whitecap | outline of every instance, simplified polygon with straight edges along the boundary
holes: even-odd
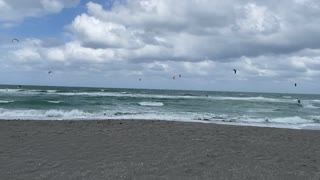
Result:
[[[319,104],[317,103],[320,103],[320,100],[316,100],[318,99],[314,100],[310,100],[311,102]]]
[[[293,101],[289,99],[282,99],[274,98],[260,97],[262,96],[254,97],[235,97],[221,96],[217,96],[215,97],[209,97],[210,99],[219,100],[230,100],[241,101],[245,101],[262,102],[281,102],[292,103]]]
[[[26,119],[37,120],[41,120],[45,119],[46,120],[67,119],[88,119],[92,118],[92,119],[97,117],[96,114],[93,114],[76,109],[70,110],[60,110],[56,109],[46,110],[37,110],[33,109],[25,110],[18,110],[4,109],[0,108],[0,117],[5,117],[5,119]]]
[[[8,100],[10,101],[8,101],[4,100],[0,100],[0,103],[5,104],[15,102],[13,101]]]
[[[70,111],[56,110],[49,110],[44,113],[45,116],[48,117],[52,117],[69,118],[75,118],[84,117],[88,117],[92,116],[92,114],[76,109],[74,109]]]
[[[275,118],[269,119],[269,122],[274,123],[290,124],[302,124],[310,122],[308,121],[310,120],[306,119],[296,116],[292,116],[294,117],[285,117]]]
[[[57,90],[47,90],[48,93],[53,93],[57,92]]]
[[[161,102],[139,102],[138,104],[141,106],[162,106],[165,105]]]
[[[301,104],[304,108],[315,109],[320,108],[318,103],[314,100],[301,100]]]
[[[283,98],[290,99],[292,97],[290,96],[282,96]]]
[[[18,92],[21,90],[19,89],[0,89],[0,92]]]
[[[47,101],[50,103],[58,104],[64,101]]]

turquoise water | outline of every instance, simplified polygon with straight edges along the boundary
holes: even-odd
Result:
[[[320,127],[320,95],[285,94],[267,93],[222,92],[196,91],[168,90],[126,89],[98,88],[63,87],[19,86],[6,86],[2,85],[0,88],[0,119],[40,119],[56,120],[79,119],[148,119],[190,121],[209,123],[219,123],[241,125],[268,126],[274,127],[301,128]],[[296,101],[301,99],[301,105]]]

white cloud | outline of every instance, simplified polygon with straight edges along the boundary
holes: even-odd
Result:
[[[49,0],[41,0],[42,8],[43,6],[44,10],[49,12],[50,13],[56,13],[61,11],[64,7],[63,1]]]
[[[83,14],[77,17],[76,17],[69,28],[74,35],[75,35],[77,39],[81,39],[83,45],[95,48],[124,48],[133,49],[141,47],[141,42],[136,36],[137,32],[133,30],[129,30],[123,25],[110,22],[104,22],[94,17],[86,15],[87,14]]]
[[[67,8],[74,7],[81,1],[77,0],[21,0],[0,0],[0,22],[5,24],[1,27],[8,27],[12,26],[16,23],[19,22],[28,17],[38,17],[53,13],[57,13],[61,11],[63,8]]]
[[[310,4],[317,2],[312,0],[296,1],[285,0],[280,2],[274,0],[266,1],[245,1],[227,0],[223,1],[211,0],[186,0],[182,1],[160,0],[130,0],[115,4],[109,9],[104,9],[102,5],[92,2],[87,2],[87,12],[78,15],[66,28],[72,39],[65,43],[55,40],[46,41],[38,39],[21,40],[19,47],[6,47],[8,58],[18,60],[13,62],[41,69],[55,68],[60,70],[81,71],[96,73],[102,73],[106,76],[123,76],[133,78],[141,76],[161,78],[165,77],[170,79],[173,75],[182,74],[184,78],[203,80],[203,84],[208,81],[243,81],[253,82],[268,81],[273,82],[301,80],[316,81],[320,79],[320,34],[319,36],[320,26],[317,22],[320,16]],[[65,1],[49,0],[43,0],[40,10],[34,11],[32,16],[37,16],[41,14],[59,12],[63,8],[73,6],[75,2],[64,4]],[[0,0],[0,9],[9,9],[13,6],[6,1]],[[232,68],[238,69],[237,76],[233,74]],[[11,16],[16,20],[20,18]]]
[[[261,33],[268,34],[273,33],[278,31],[280,27],[279,21],[275,14],[273,13],[265,7],[260,7],[255,4],[251,3],[248,4],[242,7],[238,10],[239,12],[244,14],[239,14],[239,19],[238,17],[237,22],[238,28],[242,31],[252,33]]]

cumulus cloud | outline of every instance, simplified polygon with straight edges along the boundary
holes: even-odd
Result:
[[[3,26],[8,27],[9,27],[22,20],[27,17],[38,17],[53,13],[57,13],[60,12],[63,8],[67,8],[74,7],[79,3],[79,0],[24,0],[22,1],[18,0],[0,0],[0,11],[1,13],[0,18],[0,22],[4,24]]]
[[[129,30],[123,25],[110,22],[105,22],[98,19],[94,17],[86,15],[87,14],[82,14],[74,20],[69,28],[76,38],[81,40],[84,46],[95,48],[118,48],[135,49],[141,47],[140,39],[136,37],[138,33],[133,30]]]
[[[206,81],[243,81],[258,82],[262,80],[273,81],[292,81],[299,80],[314,81],[320,79],[320,25],[318,24],[320,3],[315,0],[284,0],[280,2],[275,0],[266,1],[206,0],[187,0],[181,1],[161,0],[132,0],[128,1],[114,1],[111,7],[106,10],[102,4],[87,2],[87,11],[75,17],[66,28],[71,38],[69,42],[63,43],[58,40],[49,40],[50,44],[41,39],[26,40],[17,47],[2,47],[10,53],[9,59],[14,59],[14,62],[32,66],[37,63],[35,67],[44,68],[51,66],[61,70],[67,68],[77,71],[100,72],[108,75],[158,77],[172,77],[172,75],[183,74],[185,78],[191,78],[206,79]],[[74,6],[77,1],[43,0],[37,2],[36,11],[27,16],[37,16],[41,14],[59,12],[62,8]],[[10,9],[16,1],[6,1],[0,0],[0,9]],[[23,16],[15,17],[7,13],[7,19],[3,15],[0,20],[20,20]],[[232,72],[233,68],[238,69],[237,77]]]
[[[237,20],[236,27],[237,28],[241,31],[247,32],[250,33],[258,33],[269,34],[274,33],[278,31],[280,27],[279,21],[276,15],[269,10],[265,7],[260,7],[255,4],[251,3],[250,3],[238,9],[239,13]]]
[[[125,3],[116,4],[109,10],[103,9],[102,5],[91,2],[87,3],[88,12],[75,18],[69,28],[75,37],[83,46],[91,48],[107,48],[126,49],[125,54],[132,54],[136,58],[137,52],[142,51],[148,47],[154,47],[151,49],[159,49],[154,53],[161,52],[166,52],[161,56],[157,55],[152,59],[157,60],[180,60],[197,61],[205,57],[210,57],[211,59],[223,61],[237,57],[246,56],[257,56],[265,54],[277,54],[294,52],[306,48],[314,48],[319,46],[313,35],[320,36],[315,33],[320,28],[312,24],[305,26],[297,26],[297,23],[303,23],[304,16],[297,13],[300,8],[311,8],[311,6],[302,6],[301,3],[306,4],[306,2],[302,2],[290,3],[288,0],[279,4],[284,8],[277,8],[276,4],[250,1],[250,3],[243,1],[235,1],[231,0],[223,1],[192,0],[173,2],[166,0],[132,0]],[[150,55],[144,56],[145,53],[140,53],[137,59],[149,59]],[[286,10],[288,6],[297,10],[292,12]],[[307,38],[303,32],[308,32]]]

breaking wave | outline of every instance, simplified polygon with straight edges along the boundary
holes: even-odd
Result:
[[[58,104],[64,101],[48,101],[49,103]]]
[[[138,104],[141,106],[162,106],[165,105],[161,102],[139,102]]]
[[[8,100],[10,101],[3,100],[0,100],[1,105],[2,104],[5,104],[15,102],[13,101]]]

